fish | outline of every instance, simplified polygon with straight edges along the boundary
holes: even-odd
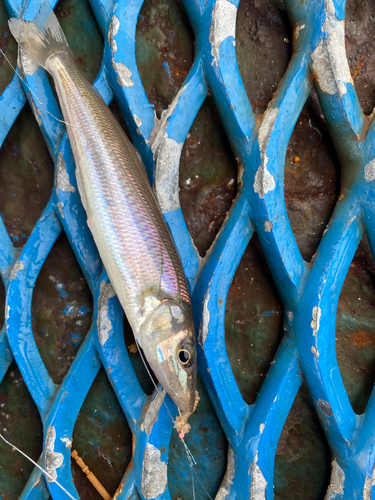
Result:
[[[190,293],[184,271],[171,235],[165,223],[139,154],[95,89],[80,73],[59,22],[48,4],[44,2],[33,21],[12,18],[9,22],[10,30],[19,46],[30,59],[42,67],[52,76],[64,119],[76,166],[76,176],[79,193],[87,215],[87,221],[112,286],[124,310],[135,337],[156,377],[180,410],[185,414],[194,412],[196,397],[197,356],[196,339]]]

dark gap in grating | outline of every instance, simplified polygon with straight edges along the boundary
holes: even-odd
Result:
[[[92,296],[66,235],[62,233],[56,241],[45,262],[38,277],[33,294],[32,306],[33,328],[35,340],[42,358],[51,377],[56,384],[60,384],[68,371],[80,346],[87,334],[91,325],[93,303]]]
[[[121,111],[120,105],[115,96],[114,96],[111,102],[108,107],[120,125],[126,135],[131,142],[133,143],[133,142],[126,124]]]
[[[197,376],[197,389],[201,398],[196,410],[189,419],[191,430],[184,439],[197,463],[194,469],[199,479],[195,479],[195,500],[207,500],[208,496],[199,482],[200,481],[213,499],[214,499],[226,471],[228,442],[222,429],[200,375]],[[177,500],[193,498],[191,480],[191,471],[186,452],[177,433],[174,429],[170,440],[168,460],[168,486],[172,500]]]
[[[298,119],[287,148],[285,163],[285,182],[284,195],[288,216],[297,244],[304,259],[309,262],[317,249],[336,204],[340,189],[340,167],[320,106],[315,90],[313,89]]]
[[[6,439],[18,447],[35,461],[37,461],[42,451],[43,432],[41,420],[36,406],[32,399],[15,361],[10,366],[0,386],[0,431]],[[0,497],[5,500],[19,497],[34,467],[29,461],[2,441],[0,441]]]
[[[4,314],[5,310],[5,295],[6,297],[4,284],[0,275],[0,331],[3,326],[5,318]]]
[[[278,85],[286,70],[292,54],[292,31],[283,2],[262,0],[241,0],[238,10],[236,32],[236,51],[238,66],[246,91],[255,114],[263,114],[276,91]]]
[[[346,5],[345,40],[346,52],[351,73],[360,104],[364,112],[367,116],[371,114],[375,104],[375,74],[374,70],[375,64],[375,2],[364,2],[360,0],[349,0]]]
[[[139,15],[136,33],[136,60],[141,79],[147,96],[151,104],[155,106],[156,113],[159,118],[163,110],[167,109],[174,97],[182,86],[193,62],[194,46],[194,36],[187,16],[181,1],[167,0],[156,2],[152,0],[146,0],[143,4]]]
[[[207,97],[193,123],[183,147],[181,158],[179,182],[180,191],[179,192],[181,207],[188,230],[201,256],[204,256],[214,240],[230,208],[237,191],[237,165],[212,97]]]
[[[282,431],[278,445],[276,454],[274,478],[274,500],[322,500],[329,485],[331,468],[330,450],[312,402],[307,385],[304,381],[297,395]],[[309,487],[306,485],[314,485]]]
[[[88,0],[60,0],[55,10],[56,15],[67,38],[69,45],[72,50],[80,72],[91,84],[94,80],[99,72],[103,56],[104,45],[102,36],[92,11]]]
[[[225,334],[226,349],[233,373],[242,396],[247,404],[253,404],[256,399],[282,337],[283,311],[281,302],[257,236],[255,233],[242,258],[234,276],[226,301]]]
[[[340,372],[351,403],[354,410],[357,414],[362,414],[364,411],[375,382],[375,323],[374,313],[375,299],[375,263],[366,236],[364,236],[357,250],[349,269],[339,298],[337,314],[336,335],[336,351]]]
[[[124,316],[124,335],[125,343],[133,369],[145,394],[150,395],[154,392],[155,388],[154,383],[158,384],[157,378],[153,374],[153,372],[148,363],[143,353],[143,360],[140,354],[134,339],[134,335],[131,327],[125,315]],[[150,373],[153,376],[154,384],[148,373],[147,368]],[[146,362],[147,370],[144,364]]]
[[[79,413],[73,432],[73,447],[79,455],[105,488],[111,496],[113,496],[124,474],[125,470],[131,459],[132,441],[132,435],[129,427],[120,405],[103,368],[101,368],[90,389]],[[90,500],[101,500],[100,496],[88,480],[86,476],[72,459],[72,467],[74,482],[81,499]]]
[[[20,113],[8,134],[0,151],[0,213],[11,240],[16,247],[23,246],[48,202],[52,191],[54,167],[46,145],[30,107],[27,103]]]
[[[1,1],[0,4],[0,48],[4,53],[9,61],[9,63],[0,52],[0,95],[2,95],[6,88],[10,83],[14,76],[14,72],[13,68],[15,68],[17,63],[17,44],[10,32],[8,25],[9,16],[5,7],[5,2]]]

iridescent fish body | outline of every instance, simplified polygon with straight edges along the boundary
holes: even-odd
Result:
[[[118,123],[96,91],[79,72],[68,44],[54,13],[50,9],[46,17],[44,4],[38,18],[45,18],[44,26],[40,29],[37,16],[35,22],[13,19],[9,23],[11,31],[19,44],[29,57],[47,70],[53,78],[70,140],[76,165],[76,174],[79,191],[87,216],[88,224],[113,287],[124,309],[135,336],[157,378],[183,412],[191,412],[194,406],[196,379],[196,347],[190,296],[184,272],[172,240],[150,186],[145,169],[135,149],[126,136]]]

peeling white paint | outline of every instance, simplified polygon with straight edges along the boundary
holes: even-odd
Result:
[[[215,64],[218,65],[219,59],[219,50],[222,43],[225,40],[229,37],[235,38],[236,19],[237,13],[237,7],[232,3],[227,0],[217,0],[212,13],[212,22],[210,28],[209,41],[211,45],[211,53],[213,57],[212,66]]]
[[[120,26],[120,22],[117,16],[113,16],[110,25],[108,33],[108,41],[112,49],[112,66],[115,71],[117,75],[117,82],[123,87],[129,87],[134,85],[132,78],[131,80],[132,73],[130,69],[121,62],[116,62],[114,56],[117,51],[117,44],[114,38],[117,34]]]
[[[320,356],[318,351],[316,347],[314,346],[312,346],[311,349],[311,351],[315,357],[315,358],[319,358],[319,356]]]
[[[183,146],[183,143],[179,143],[173,139],[169,138],[166,131],[162,143],[158,151],[157,159],[155,169],[155,193],[160,207],[163,213],[167,213],[180,207],[179,192],[179,171],[180,159]]]
[[[332,462],[332,466],[330,483],[324,500],[330,500],[334,499],[339,495],[344,495],[345,474],[335,459]]]
[[[106,343],[109,337],[109,331],[113,329],[112,323],[108,317],[108,300],[115,296],[115,293],[113,289],[112,285],[104,280],[101,281],[100,287],[99,304],[99,308],[97,322],[97,328],[98,332],[99,340],[102,346]]]
[[[64,205],[64,203],[59,201],[58,203],[57,201],[57,207],[61,217],[62,218],[64,219],[63,209]]]
[[[294,318],[293,313],[294,312],[289,311],[288,313],[288,317],[290,321],[293,321],[293,316]]]
[[[297,25],[294,32],[295,38],[295,40],[297,40],[299,36],[299,32],[304,29],[305,29],[305,24],[301,24],[303,25]]]
[[[265,232],[272,232],[273,224],[271,221],[264,221]]]
[[[268,157],[266,153],[271,134],[274,129],[274,126],[278,115],[279,109],[277,108],[272,108],[266,112],[258,133],[258,140],[262,164],[259,167],[256,173],[253,186],[255,193],[258,193],[260,198],[264,200],[264,195],[276,188],[275,178],[269,173],[267,169]]]
[[[161,460],[161,451],[151,444],[147,443],[144,454],[143,466],[142,467],[141,490],[142,495],[147,499],[152,499],[165,492],[167,484],[167,464]]]
[[[208,306],[210,299],[210,287],[212,280],[211,280],[205,294],[202,306],[202,318],[199,330],[198,341],[202,349],[204,349],[204,344],[208,335],[210,318],[210,312]]]
[[[263,424],[260,424],[259,430],[260,434],[262,434],[265,428],[265,424],[261,423]]]
[[[138,128],[139,127],[142,125],[142,121],[140,117],[139,117],[135,114],[131,115],[133,116],[134,121]]]
[[[8,305],[6,305],[5,312],[5,329],[7,333],[9,328],[9,324],[8,322],[9,318],[10,306]]]
[[[72,446],[72,441],[68,438],[60,438],[61,441],[65,443],[66,449],[70,449]]]
[[[347,60],[345,46],[345,25],[344,20],[340,21],[336,16],[336,10],[333,0],[325,0],[325,8],[326,18],[321,31],[328,33],[327,37],[322,39],[311,55],[313,62],[312,66],[317,78],[320,87],[322,91],[331,95],[339,93],[340,97],[347,93],[346,83],[353,83]]]
[[[316,337],[320,326],[321,313],[321,309],[319,306],[315,306],[313,307],[312,318],[313,318],[310,324],[310,325],[313,330],[313,336]]]
[[[158,419],[158,415],[160,408],[163,403],[166,393],[164,389],[162,391],[158,391],[154,398],[151,402],[147,409],[143,420],[141,424],[141,430],[145,432],[149,435],[150,434],[155,423]]]
[[[375,180],[375,158],[369,162],[365,167],[365,171],[364,169],[365,175],[365,180],[368,182]]]
[[[56,437],[56,431],[53,426],[49,426],[47,430],[46,436],[45,447],[45,468],[49,475],[47,478],[48,482],[54,482],[57,478],[57,474],[56,469],[62,465],[64,458],[62,453],[56,452],[55,453],[54,448]]]
[[[56,178],[55,182],[56,188],[56,194],[58,194],[58,189],[64,192],[71,192],[73,193],[77,190],[71,185],[66,167],[66,164],[61,151],[60,152],[57,159],[56,168]]]
[[[17,261],[13,267],[11,271],[10,278],[11,281],[17,278],[17,272],[24,269],[24,265],[22,261]]]
[[[230,491],[230,487],[233,483],[234,475],[235,472],[234,453],[231,447],[229,447],[228,452],[227,463],[227,467],[226,472],[219,489],[216,495],[215,500],[226,500],[228,496]]]
[[[366,476],[365,481],[363,492],[363,500],[372,500],[372,496],[371,491],[373,486],[375,486],[375,466],[372,471],[372,475],[371,478],[368,476]]]
[[[257,451],[255,457],[251,464],[251,475],[250,496],[250,500],[266,500],[266,493],[267,481],[265,480],[263,472],[257,464],[258,460],[258,453]]]

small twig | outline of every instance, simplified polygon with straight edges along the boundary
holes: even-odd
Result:
[[[89,469],[89,468],[83,461],[79,456],[77,451],[73,449],[71,456],[82,470],[86,474],[88,479],[98,492],[104,500],[112,500],[112,497],[102,485],[93,473]]]

